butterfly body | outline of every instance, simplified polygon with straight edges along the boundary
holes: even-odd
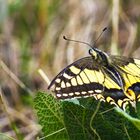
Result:
[[[54,78],[48,88],[49,90],[54,84],[54,91],[58,99],[64,99],[75,98],[88,97],[93,96],[95,99],[113,104],[121,108],[125,109],[126,105],[130,103],[133,106],[135,106],[136,102],[140,100],[140,60],[136,59],[129,58],[109,55],[96,48],[93,48],[89,50],[89,52],[90,56],[88,57],[83,58],[76,61],[65,68]]]

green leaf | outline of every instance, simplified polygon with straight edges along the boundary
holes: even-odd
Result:
[[[130,109],[129,115],[121,110],[120,112],[116,111],[112,106],[106,103],[101,103],[92,98],[88,98],[84,99],[85,98],[78,99],[78,101],[59,101],[55,99],[51,96],[44,93],[38,93],[35,99],[35,108],[36,108],[39,119],[39,123],[42,125],[43,129],[44,135],[47,136],[46,140],[51,139],[49,140],[55,139],[60,140],[58,139],[67,140],[119,140],[117,139],[126,140],[139,140],[140,136],[139,125],[139,120],[140,116],[139,115],[139,111],[135,112],[134,109]],[[139,105],[137,109],[138,111],[139,109]]]
[[[65,123],[69,136],[71,140],[78,140],[76,139],[85,140],[90,139],[95,140],[99,139],[104,140],[119,140],[117,139],[125,140],[129,139],[134,140],[139,140],[140,136],[140,131],[125,117],[117,112],[109,105],[104,103],[98,104],[100,102],[98,101],[93,100],[93,98],[88,98],[86,99],[79,99],[81,106],[78,105],[71,102],[63,102],[64,117]]]
[[[118,113],[119,113],[126,118],[136,126],[139,131],[140,129],[140,120],[131,116],[127,113],[123,111],[123,110],[119,108],[115,108]]]
[[[63,119],[62,106],[60,103],[61,102],[56,101],[51,95],[45,93],[39,92],[38,92],[34,100],[34,106],[37,112],[37,113],[39,120],[40,125],[41,123],[43,134],[44,132],[44,138],[42,139],[53,140],[63,140],[67,139],[67,134],[64,123]]]

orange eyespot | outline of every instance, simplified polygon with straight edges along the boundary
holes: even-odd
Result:
[[[136,97],[134,91],[130,89],[128,89],[127,92],[128,97],[132,100],[136,100]]]

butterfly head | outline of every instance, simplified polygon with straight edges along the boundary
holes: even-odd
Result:
[[[96,62],[103,63],[104,65],[108,65],[110,62],[109,56],[104,52],[103,52],[100,50],[96,48],[91,48],[90,50],[89,48],[89,53],[95,61],[96,60],[98,61]]]
[[[96,60],[98,57],[98,53],[95,49],[91,48],[90,50],[89,48],[89,54]]]

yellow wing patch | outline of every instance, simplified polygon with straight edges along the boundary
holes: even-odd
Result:
[[[73,78],[71,79],[71,83],[73,86],[77,86],[77,82],[75,78]]]
[[[83,70],[80,74],[80,76],[82,79],[82,80],[85,84],[89,84],[90,82],[88,78],[85,74]]]
[[[79,85],[83,85],[84,84],[81,78],[80,77],[80,76],[75,77],[77,78],[77,82]]]
[[[98,81],[96,76],[95,75],[95,71],[93,70],[85,69],[84,72],[85,72],[87,76],[91,83],[92,82],[97,82]]]
[[[140,82],[140,78],[136,76],[124,73],[122,74],[125,84],[125,88],[128,88],[134,84],[138,82]]]
[[[61,83],[61,88],[65,88],[66,86],[63,80]]]
[[[138,67],[136,67],[138,66],[132,63],[129,63],[128,65],[121,67],[119,67],[127,73],[131,74],[135,76],[140,76],[140,68]]]
[[[78,68],[74,66],[71,66],[70,69],[74,74],[79,74],[81,70]]]
[[[104,75],[101,71],[100,69],[99,71],[86,69],[85,68],[84,72],[88,78],[90,80],[87,82],[91,83],[89,82],[97,82],[101,84],[103,83],[104,79]]]
[[[105,87],[107,87],[109,89],[113,88],[117,89],[121,89],[121,87],[117,84],[109,77],[108,78],[107,74],[104,82]]]
[[[67,79],[72,79],[73,77],[65,73],[62,75]]]
[[[69,87],[71,87],[71,84],[68,82],[66,82],[66,86]]]
[[[98,71],[95,71],[95,74],[98,80],[97,83],[98,81],[101,85],[103,83],[105,78],[103,73],[100,71],[102,70]]]

